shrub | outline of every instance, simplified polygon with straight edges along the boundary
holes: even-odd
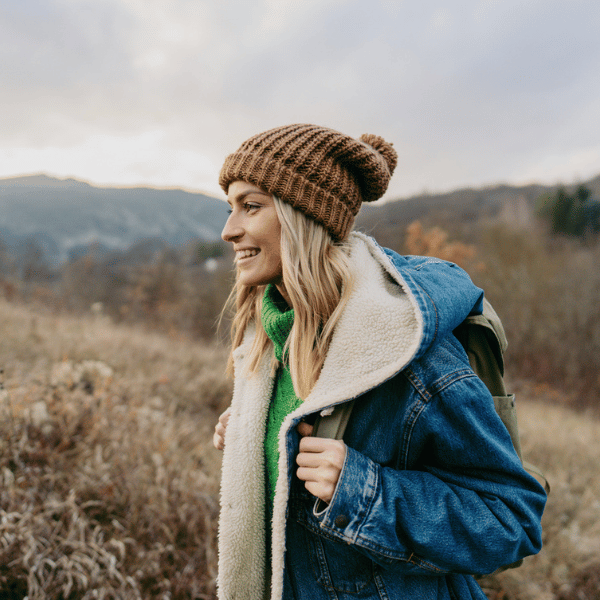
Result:
[[[77,319],[33,312],[1,302],[0,307],[0,351],[5,365],[6,389],[0,392],[0,597],[56,600],[94,598],[146,598],[198,599],[214,597],[216,570],[215,541],[218,509],[217,492],[220,454],[211,447],[212,429],[218,412],[228,405],[231,389],[224,376],[225,352],[217,346],[192,342],[182,337],[159,336],[130,326],[115,326],[102,317]]]
[[[476,283],[483,287],[503,321],[510,345],[506,355],[508,373],[547,383],[564,389],[564,401],[580,408],[587,407],[597,408],[597,399],[600,393],[600,310],[600,271],[597,267],[600,256],[600,244],[585,246],[573,239],[551,244],[542,234],[530,231],[512,231],[505,228],[495,227],[483,231],[478,244],[485,269],[471,273]]]
[[[438,227],[425,229],[417,221],[407,228],[405,250],[410,253],[430,255],[455,262],[467,270],[477,285],[483,288],[502,320],[509,340],[506,362],[509,376],[526,378],[560,387],[564,392],[562,401],[581,408],[588,407],[598,410],[597,399],[600,394],[600,278],[600,243],[584,245],[575,240],[550,241],[543,233],[536,231],[513,230],[502,226],[481,227],[476,245],[451,240],[448,233]]]

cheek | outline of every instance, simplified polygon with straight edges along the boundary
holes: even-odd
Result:
[[[279,241],[274,241],[269,247],[268,255],[270,267],[274,269],[281,271],[281,253]]]
[[[268,241],[269,247],[269,251],[271,262],[279,264],[281,263],[281,228],[278,220],[274,222],[269,230],[273,233],[269,237]]]

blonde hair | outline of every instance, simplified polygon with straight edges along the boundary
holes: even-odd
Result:
[[[334,331],[351,291],[353,281],[349,261],[349,250],[345,242],[335,243],[325,228],[288,204],[273,196],[275,206],[281,226],[281,253],[283,282],[294,311],[294,323],[286,344],[292,381],[298,398],[306,399],[318,378],[327,354]],[[247,376],[254,374],[265,353],[270,350],[271,344],[261,324],[262,299],[266,286],[245,286],[236,281],[227,305],[231,305],[235,297],[235,313],[232,323],[232,351],[242,343],[244,334],[251,321],[256,324],[256,334],[247,359]],[[231,354],[227,370],[234,371]]]

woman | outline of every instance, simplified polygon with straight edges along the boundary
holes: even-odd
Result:
[[[329,129],[310,125],[289,125],[254,136],[226,159],[219,178],[232,210],[221,237],[234,245],[237,270],[231,366],[235,378],[232,405],[221,417],[214,433],[214,446],[224,450],[219,535],[219,595],[224,600],[282,599],[445,599],[486,598],[472,575],[489,572],[541,549],[540,520],[546,498],[541,486],[524,471],[484,384],[473,374],[464,351],[451,332],[471,313],[481,311],[483,294],[457,266],[436,259],[400,256],[378,246],[370,236],[349,232],[362,202],[376,200],[384,194],[398,158],[393,148],[381,138],[367,134],[358,140]],[[312,437],[314,419],[355,398],[343,441]]]

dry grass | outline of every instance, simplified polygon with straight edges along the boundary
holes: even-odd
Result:
[[[493,578],[490,586],[497,591],[488,595],[495,600],[598,600],[600,596],[600,461],[600,420],[591,414],[581,414],[557,405],[561,402],[560,394],[545,386],[530,387],[525,385],[518,389],[518,397],[537,399],[521,401],[519,409],[519,424],[524,456],[543,470],[552,487],[543,520],[544,546],[539,555],[526,559],[522,567],[501,574]]]
[[[59,317],[0,301],[0,366],[4,368],[5,392],[0,391],[0,597],[10,599],[165,599],[214,598],[217,491],[220,456],[210,445],[215,415],[227,404],[231,390],[223,375],[224,351],[178,336],[159,335],[140,328],[113,325],[105,319]],[[600,453],[599,422],[589,414],[575,413],[561,406],[561,397],[549,387],[521,385],[518,391],[520,425],[525,456],[545,471],[553,487],[544,519],[544,550],[521,567],[482,582],[492,600],[590,600],[600,598]]]
[[[57,599],[102,598],[214,598],[215,560],[215,527],[218,509],[216,496],[220,455],[209,445],[216,412],[227,402],[230,392],[222,373],[225,358],[221,350],[191,342],[182,337],[166,337],[129,327],[115,327],[102,318],[84,320],[33,313],[22,308],[0,303],[0,354],[5,374],[5,390],[2,394],[0,436],[0,594],[2,598]]]
[[[600,395],[600,277],[600,239],[586,246],[576,240],[560,239],[549,239],[537,231],[514,231],[500,226],[481,230],[478,246],[482,269],[469,271],[476,283],[482,287],[502,318],[509,342],[506,357],[509,373],[549,383],[564,390],[560,402],[580,409],[594,409],[600,414],[598,403]]]

